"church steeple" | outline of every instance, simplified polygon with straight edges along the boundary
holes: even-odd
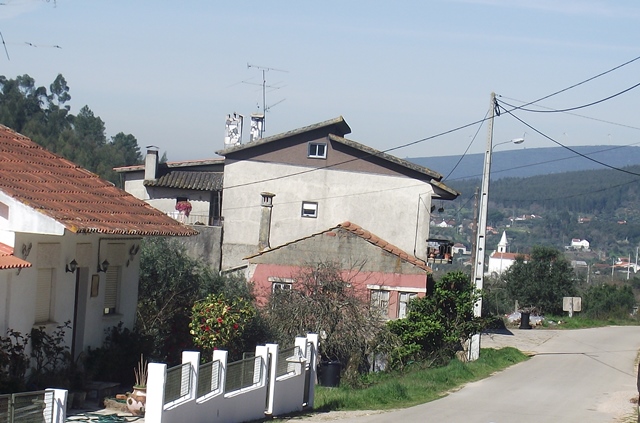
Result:
[[[506,231],[503,231],[503,233],[500,241],[498,245],[498,252],[501,253],[506,253],[507,251],[508,243],[506,235]]]

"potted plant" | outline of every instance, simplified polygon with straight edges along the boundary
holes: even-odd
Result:
[[[136,368],[134,368],[135,382],[132,393],[130,393],[127,399],[127,407],[133,415],[144,415],[146,400],[147,376],[148,378],[147,367],[147,363],[142,354]]]

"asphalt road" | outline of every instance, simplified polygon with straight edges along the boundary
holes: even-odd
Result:
[[[355,416],[346,414],[316,419],[355,423],[412,422],[487,423],[499,423],[616,422],[634,412],[634,405],[629,401],[638,397],[636,359],[640,345],[640,327],[629,326],[577,330],[515,329],[509,334],[482,335],[482,348],[491,347],[513,346],[534,354],[532,358],[482,381],[471,383],[439,400],[406,409],[389,412]]]

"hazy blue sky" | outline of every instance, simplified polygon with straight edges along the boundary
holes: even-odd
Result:
[[[10,78],[27,73],[46,88],[61,72],[70,86],[72,113],[87,105],[106,123],[108,137],[120,132],[133,133],[142,149],[153,143],[172,160],[212,158],[223,146],[225,115],[235,112],[248,116],[263,102],[260,87],[241,82],[261,83],[262,71],[247,64],[286,70],[266,72],[267,84],[282,87],[267,93],[267,105],[275,104],[268,113],[265,137],[342,115],[353,129],[348,138],[382,150],[413,142],[484,118],[492,90],[512,102],[536,100],[640,56],[640,3],[636,1],[506,0],[412,1],[171,1],[5,0],[0,7],[0,26],[11,60],[0,51],[0,74]],[[599,105],[573,112],[593,119],[567,114],[537,114],[518,112],[519,118],[566,145],[640,143],[640,87]],[[640,60],[600,78],[540,103],[556,109],[580,106],[609,96],[640,82]],[[399,157],[434,156],[462,154],[479,127],[475,126],[391,152]],[[494,144],[528,133],[526,143],[514,149],[556,146],[504,113],[494,121]],[[484,152],[486,124],[469,152]]]

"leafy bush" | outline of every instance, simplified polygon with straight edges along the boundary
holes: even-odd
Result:
[[[192,308],[191,320],[189,324],[190,332],[196,345],[207,351],[212,351],[216,349],[226,349],[232,357],[237,357],[241,351],[241,345],[242,333],[254,318],[256,314],[255,308],[251,302],[242,298],[230,299],[221,294],[211,294],[204,299],[195,303]]]
[[[402,367],[413,361],[432,360],[439,364],[445,363],[455,355],[456,351],[461,350],[463,341],[467,340],[472,334],[477,333],[484,327],[483,319],[473,318],[473,305],[477,297],[468,275],[462,272],[450,272],[437,281],[433,280],[433,288],[431,293],[424,297],[412,300],[409,304],[409,312],[406,318],[387,322],[391,331],[400,337],[403,345],[396,350],[392,358],[394,367]]]
[[[29,366],[29,359],[25,352],[26,347],[29,341],[30,335],[23,335],[19,332],[9,329],[7,329],[7,336],[0,337],[0,394],[23,391],[25,387],[25,378],[26,372]]]
[[[607,284],[589,287],[584,294],[584,316],[598,319],[621,318],[628,318],[635,303],[635,298],[632,290],[629,285],[619,286]]]
[[[31,355],[34,365],[29,377],[28,384],[28,389],[43,389],[49,387],[56,387],[69,389],[71,387],[72,371],[72,359],[69,346],[65,344],[65,336],[66,330],[71,328],[70,321],[65,321],[49,334],[44,326],[32,329],[30,336],[31,342]]]

